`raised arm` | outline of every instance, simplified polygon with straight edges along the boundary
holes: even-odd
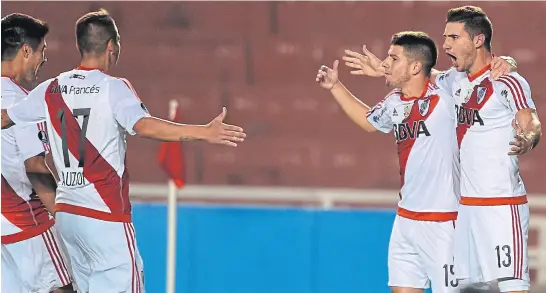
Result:
[[[332,95],[348,117],[355,123],[367,132],[374,132],[378,130],[367,120],[367,114],[371,108],[356,97],[339,81],[338,69],[339,61],[337,60],[333,63],[333,68],[331,69],[324,65],[319,69],[316,80],[322,88],[329,90]]]
[[[349,50],[345,50],[345,56],[342,58],[345,62],[346,66],[352,69],[350,74],[357,75],[363,75],[373,77],[380,77],[384,76],[384,70],[381,64],[381,60],[377,56],[367,49],[366,45],[364,45],[361,52],[356,52]],[[491,76],[493,80],[497,80],[501,76],[506,75],[517,70],[517,63],[512,57],[506,56],[502,56],[498,57],[494,57],[492,61]],[[430,81],[435,84],[439,75],[445,72],[432,68]]]

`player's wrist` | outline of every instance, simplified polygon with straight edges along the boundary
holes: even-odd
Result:
[[[198,139],[199,140],[204,140],[208,137],[207,132],[208,132],[207,125],[185,125],[184,130],[180,134],[178,138],[179,141],[186,141]]]
[[[330,89],[330,90],[332,93],[341,89],[342,87],[342,85],[340,81],[338,80],[337,82],[333,84],[333,85]]]

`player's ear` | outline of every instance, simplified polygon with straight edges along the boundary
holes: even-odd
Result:
[[[110,39],[107,44],[107,49],[106,51],[110,54],[114,52],[114,44],[112,39]]]
[[[28,58],[32,53],[33,51],[29,45],[25,43],[26,44],[23,44],[20,50],[23,55],[24,58]]]
[[[423,68],[423,64],[421,63],[422,62],[414,61],[411,67],[411,73],[412,75],[416,75],[420,73],[421,72]]]
[[[481,34],[480,34],[476,36],[475,36],[473,41],[476,48],[482,47],[484,45],[485,41],[485,35]]]

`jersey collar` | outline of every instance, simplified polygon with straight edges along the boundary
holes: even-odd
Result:
[[[102,72],[104,71],[98,68],[94,68],[86,67],[80,65],[80,66],[77,67],[76,70],[90,71],[94,70],[98,70]]]
[[[424,88],[420,96],[418,97],[407,97],[403,96],[403,94],[400,95],[400,99],[403,101],[410,101],[422,98],[425,96],[429,88],[429,85],[430,81],[427,81],[425,84]]]
[[[484,74],[488,71],[491,70],[491,65],[489,64],[480,70],[476,73],[472,75],[468,75],[468,79],[471,83],[472,82]]]

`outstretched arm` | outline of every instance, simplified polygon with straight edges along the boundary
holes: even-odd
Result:
[[[220,144],[236,147],[238,142],[243,142],[246,135],[241,127],[236,126],[223,123],[227,112],[226,108],[223,108],[223,112],[208,124],[204,125],[192,125],[176,123],[150,116],[139,119],[135,124],[133,128],[137,135],[142,137],[166,141],[204,140],[211,143]]]
[[[377,56],[367,49],[366,45],[364,45],[361,53],[349,50],[345,50],[345,55],[343,58],[346,66],[351,68],[351,74],[358,75],[364,75],[372,77],[380,77],[384,76],[384,69],[381,65],[382,61]],[[491,76],[494,81],[501,76],[517,71],[517,63],[512,57],[506,56],[501,56],[499,57],[494,57],[492,61]],[[430,81],[435,85],[438,75],[444,72],[433,68],[431,74]]]

